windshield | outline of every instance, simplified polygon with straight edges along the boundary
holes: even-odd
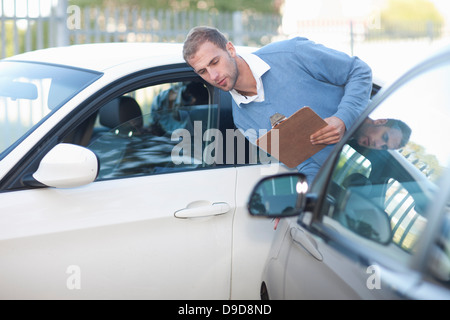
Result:
[[[65,102],[93,81],[100,77],[100,73],[66,67],[45,64],[11,61],[0,61],[0,131],[1,135],[0,144],[0,159],[4,157],[12,146],[33,129],[33,127],[45,118],[48,114],[57,109]]]

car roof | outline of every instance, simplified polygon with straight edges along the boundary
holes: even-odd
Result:
[[[164,64],[173,63],[183,63],[182,50],[182,44],[178,43],[99,43],[95,44],[84,44],[50,48],[28,52],[5,59],[9,60],[35,62],[57,64],[103,72],[125,64],[133,64],[148,67]]]
[[[185,62],[182,55],[183,43],[150,43],[146,42],[138,43],[119,42],[115,43],[106,43],[84,44],[50,48],[27,52],[4,59],[7,61],[23,61],[56,64],[91,70],[105,73],[124,69],[124,66],[129,66],[131,71],[163,65],[181,63]],[[257,48],[253,47],[237,46],[237,51],[254,52]]]

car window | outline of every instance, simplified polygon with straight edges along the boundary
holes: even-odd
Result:
[[[431,248],[430,260],[429,267],[429,273],[433,279],[438,281],[442,285],[449,289],[450,289],[450,207],[450,203],[447,199],[447,205],[444,209],[445,211],[443,219],[441,220],[439,232]]]
[[[450,95],[445,84],[450,82],[450,66],[446,64],[418,76],[407,82],[385,98],[354,132],[341,150],[326,191],[326,200],[321,209],[322,221],[340,231],[342,235],[400,260],[408,260],[417,252],[417,246],[429,220],[428,209],[433,202],[448,166],[450,153],[447,147],[447,139],[450,135]]]
[[[407,251],[412,251],[416,244],[419,236],[423,231],[426,225],[427,219],[422,215],[420,209],[416,210],[416,203],[413,196],[408,191],[403,184],[394,179],[390,179],[388,182],[385,197],[385,210],[391,220],[392,230],[392,241],[401,248]]]
[[[89,84],[101,76],[100,73],[84,70],[54,65],[13,61],[1,61],[0,66],[0,127],[2,139],[0,139],[0,159],[4,157],[9,149],[29,132],[49,114]]]
[[[205,168],[215,165],[214,156],[214,148],[211,144],[214,138],[209,137],[216,134],[218,118],[218,105],[213,103],[210,89],[203,82],[197,81],[165,83],[138,89],[111,100],[101,107],[95,119],[91,135],[87,147],[96,153],[100,161],[100,172],[97,180],[172,172]]]
[[[348,181],[353,177],[359,176],[367,178],[369,177],[372,169],[371,162],[354,149],[348,145],[345,145],[340,156],[337,168],[334,172],[334,178],[333,180],[340,184],[344,184],[344,181]]]

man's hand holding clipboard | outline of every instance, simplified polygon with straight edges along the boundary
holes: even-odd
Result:
[[[311,141],[311,136],[320,130],[328,126],[328,123],[319,116],[309,107],[303,107],[287,119],[279,122],[268,132],[257,140],[256,144],[262,149],[272,156],[276,158],[290,168],[294,168],[324,148],[328,144],[313,144]]]

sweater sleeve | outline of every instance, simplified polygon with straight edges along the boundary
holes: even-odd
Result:
[[[338,106],[329,106],[337,110],[334,115],[343,121],[347,129],[354,123],[357,118],[366,107],[369,101],[372,85],[372,72],[369,66],[357,57],[351,57],[342,52],[331,49],[324,46],[302,38],[297,38],[296,53],[303,68],[313,77],[317,80],[327,82],[333,85],[344,87],[344,94]]]

